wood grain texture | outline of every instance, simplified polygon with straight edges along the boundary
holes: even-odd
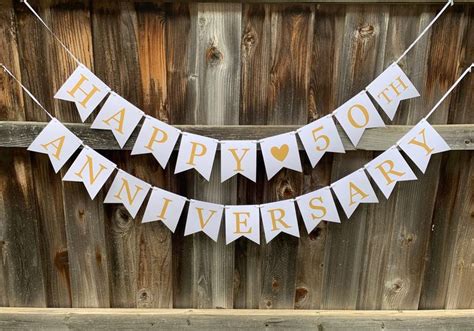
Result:
[[[47,305],[46,280],[44,270],[43,251],[41,245],[40,222],[38,218],[32,167],[30,156],[25,150],[20,149],[6,150],[2,149],[0,161],[0,212],[0,248],[2,255],[0,266],[0,281],[1,300],[2,305],[43,307]],[[12,2],[8,1],[2,1],[0,9],[1,24],[0,33],[0,45],[3,50],[2,55],[2,62],[9,66],[14,74],[21,78],[22,72],[22,66],[20,66],[19,41],[17,37],[17,29]],[[2,120],[25,120],[27,114],[25,109],[23,95],[17,84],[4,74],[1,79],[0,116]],[[15,112],[9,111],[12,107],[20,110]]]
[[[346,13],[343,31],[343,36],[336,46],[341,53],[335,73],[339,88],[336,95],[337,104],[341,104],[352,97],[367,85],[377,74],[383,70],[383,54],[388,22],[388,6],[371,6],[346,6]],[[341,209],[340,216],[344,226],[333,223],[327,224],[329,228],[325,253],[325,265],[323,285],[323,299],[321,305],[323,309],[356,309],[362,277],[364,273],[363,264],[367,242],[366,232],[369,225],[370,213],[370,207],[362,203],[348,221]],[[330,179],[333,181],[351,173],[372,158],[371,153],[363,152],[357,152],[344,155],[335,155]]]
[[[346,329],[369,330],[471,330],[474,319],[474,312],[470,310],[396,311],[320,311],[310,310],[306,311],[276,310],[231,310],[155,309],[82,309],[43,309],[7,308],[0,311],[0,325],[10,329],[33,329],[40,330],[53,329],[58,330],[87,329],[94,328],[108,330],[140,329],[181,330],[193,329],[222,330],[222,324],[230,329],[249,330],[261,329],[282,330],[305,330],[309,329],[342,330]]]
[[[296,130],[302,125],[281,125],[249,126],[243,125],[239,126],[225,125],[174,125],[179,129],[188,132],[203,135],[217,139],[257,139]],[[346,151],[364,150],[369,151],[383,151],[391,146],[414,126],[412,125],[388,125],[384,128],[367,129],[358,145],[354,147],[340,127],[338,131]],[[42,122],[0,121],[0,147],[27,147],[48,123]],[[438,125],[432,125],[448,144],[452,150],[474,150],[474,124]],[[91,130],[87,124],[69,123],[64,123],[67,127],[89,146],[98,150],[109,150],[114,151],[120,149],[111,133],[103,130]],[[122,150],[127,151],[131,150],[136,140],[137,132],[135,132]],[[299,150],[304,151],[302,144],[298,141]],[[175,146],[175,150],[179,149],[179,144]]]
[[[165,32],[166,16],[163,6],[150,4],[136,5],[138,25],[138,54],[142,81],[143,99],[141,108],[148,114],[166,122],[169,122],[169,110],[167,104],[166,46],[166,36]],[[137,234],[138,267],[137,308],[173,308],[173,298],[172,246],[171,233],[162,222],[153,222],[137,226]],[[154,185],[161,187],[169,187],[169,178],[173,178],[169,168],[163,171],[151,155],[143,155],[141,159],[131,160],[135,166],[135,174]],[[137,218],[141,220],[141,212]]]
[[[196,11],[191,17],[192,32],[191,36],[196,42],[195,66],[197,75],[197,106],[195,110],[195,119],[197,124],[238,124],[240,73],[240,50],[241,4],[218,5],[208,4],[199,4],[191,9]],[[233,308],[234,252],[234,244],[225,245],[224,235],[225,231],[222,218],[217,244],[203,233],[193,234],[193,269],[194,289],[195,293],[193,306],[199,308]],[[195,199],[225,204],[231,204],[236,202],[236,178],[230,179],[224,183],[220,183],[220,155],[214,160],[213,173],[208,184],[201,177],[196,178],[194,192]]]

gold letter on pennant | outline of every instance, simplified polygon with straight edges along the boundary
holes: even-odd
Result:
[[[381,172],[387,182],[386,185],[389,185],[395,181],[395,180],[390,177],[389,174],[391,174],[398,177],[405,175],[405,172],[400,172],[393,169],[394,167],[394,162],[391,160],[387,160],[374,167],[376,168]],[[388,170],[384,168],[384,165],[388,165]]]
[[[156,127],[153,127],[153,132],[150,139],[148,143],[145,147],[146,148],[149,150],[153,151],[153,147],[154,143],[163,143],[167,141],[168,140],[168,136],[167,132],[163,130]],[[158,133],[161,133],[162,135],[160,139],[157,139]]]
[[[285,228],[290,228],[290,226],[286,223],[284,222],[283,217],[284,219],[286,213],[284,209],[278,208],[274,208],[276,209],[270,209],[267,211],[271,214],[270,215],[272,222],[272,227],[271,231],[275,231],[279,230],[276,223],[279,222]],[[277,211],[279,214],[278,218],[275,214],[276,214]]]
[[[65,137],[64,135],[58,138],[51,141],[45,144],[41,144],[42,147],[46,150],[48,150],[48,146],[51,145],[57,150],[52,154],[58,161],[64,143]]]
[[[241,229],[241,227],[242,225],[246,227],[247,226],[248,218],[250,217],[250,213],[248,212],[236,212],[232,213],[235,215],[235,221],[236,229],[234,232],[234,234],[248,234],[252,232],[252,228],[251,227],[246,231]],[[240,216],[241,215],[247,216],[243,219],[241,219]]]
[[[358,195],[362,196],[361,197],[361,200],[366,198],[367,196],[368,198],[368,194],[367,194],[358,187],[352,182],[349,182],[350,199],[350,203],[349,205],[351,206],[356,203],[355,202],[352,198]]]
[[[99,164],[100,169],[94,176],[93,169],[93,158],[87,155],[87,160],[79,172],[78,172],[74,174],[82,179],[83,179],[82,172],[83,174],[84,169],[88,166],[90,184],[93,185],[95,181],[102,171],[106,169],[105,165]]]
[[[348,114],[348,119],[351,125],[356,128],[362,128],[366,126],[368,124],[369,120],[369,116],[368,111],[364,106],[360,104],[355,104],[357,105],[353,105],[348,111],[347,116]],[[355,109],[357,109],[361,111],[364,117],[364,123],[362,124],[357,123],[353,117],[352,115],[352,111]]]
[[[309,202],[309,205],[311,209],[319,210],[321,213],[320,217],[314,214],[311,214],[313,220],[322,218],[326,215],[327,211],[327,209],[322,205],[318,205],[315,203],[314,202],[315,200],[322,204],[323,202],[323,201],[322,197],[314,197],[316,198],[312,198]]]
[[[202,229],[208,224],[211,218],[215,215],[217,211],[213,210],[210,210],[210,214],[206,220],[204,222],[203,212],[203,208],[196,208],[196,209],[198,213],[199,220],[201,228]]]
[[[422,141],[421,142],[416,140],[416,138],[414,138],[408,142],[411,144],[419,146],[423,148],[426,152],[426,156],[430,155],[432,153],[433,149],[428,146],[426,142],[425,131],[424,127],[419,133],[422,137]]]
[[[143,188],[137,185],[135,185],[136,189],[132,197],[132,195],[128,181],[124,178],[122,178],[122,185],[118,193],[115,194],[115,198],[122,200],[121,195],[122,192],[124,188],[126,192],[128,201],[130,205],[132,205],[139,191],[141,191]]]
[[[187,164],[194,166],[195,166],[195,157],[200,157],[206,154],[207,150],[207,147],[203,144],[195,142],[191,142],[192,146],[190,156],[188,161]],[[202,148],[201,149],[198,153],[198,150],[197,152],[198,146]]]
[[[118,128],[114,129],[121,134],[123,134],[123,129],[125,113],[125,108],[123,108],[109,118],[105,120],[103,120],[104,123],[110,126],[110,121],[113,120],[117,122],[118,124]]]
[[[81,87],[84,82],[89,81],[87,77],[82,74],[81,73],[81,77],[79,80],[73,88],[67,92],[71,97],[75,98],[75,94],[78,90],[84,93],[85,97],[82,101],[78,102],[85,108],[88,101],[92,98],[95,93],[100,92],[100,89],[93,85],[92,90],[88,92],[86,91]]]

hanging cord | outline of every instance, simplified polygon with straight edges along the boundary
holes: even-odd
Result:
[[[82,65],[82,64],[61,40],[52,30],[43,20],[39,15],[32,7],[28,2],[27,0],[21,0],[27,7],[38,19],[50,33],[59,43],[63,48],[72,58],[78,65]]]
[[[402,54],[394,63],[397,64],[403,59],[406,55],[416,44],[424,35],[431,27],[437,20],[447,9],[450,6],[454,5],[454,1],[453,0],[449,0],[441,10],[421,33],[412,43]]]
[[[26,94],[45,112],[52,120],[54,118],[43,106],[27,88],[10,72],[5,65],[0,63],[0,65],[6,73],[18,83]]]
[[[424,120],[428,120],[428,119],[440,105],[450,94],[455,87],[456,89],[456,87],[467,74],[471,72],[473,67],[474,67],[474,63],[472,63],[462,74],[448,90],[441,98],[433,107],[430,111],[424,118]]]

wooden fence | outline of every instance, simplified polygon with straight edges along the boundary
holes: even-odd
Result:
[[[323,223],[308,236],[302,228],[300,239],[284,235],[259,246],[243,238],[226,246],[222,230],[217,244],[202,234],[184,237],[184,218],[173,235],[161,222],[142,224],[140,214],[134,221],[120,205],[104,205],[101,193],[92,202],[82,184],[60,181],[65,171],[55,174],[46,156],[27,152],[25,148],[48,118],[6,75],[0,75],[0,272],[0,306],[20,307],[203,308],[388,309],[429,309],[474,308],[474,164],[473,95],[474,77],[468,77],[432,117],[432,124],[464,124],[459,126],[441,126],[455,151],[434,156],[425,175],[417,171],[418,181],[400,184],[388,201],[379,194],[380,204],[360,206],[350,220],[343,219],[341,224]],[[328,113],[367,85],[412,42],[443,4],[347,4],[174,3],[76,0],[31,2],[44,19],[85,65],[89,67],[112,89],[154,117],[201,132],[238,138],[286,129],[280,125],[301,125]],[[363,149],[340,155],[326,155],[314,170],[303,152],[304,174],[285,170],[267,182],[259,154],[257,185],[241,177],[221,184],[215,174],[209,183],[191,172],[173,175],[176,153],[164,171],[150,155],[130,156],[129,151],[118,151],[110,133],[88,130],[83,124],[71,126],[125,170],[153,184],[190,197],[224,203],[261,203],[290,197],[322,187],[366,163],[421,118],[474,59],[474,6],[456,3],[400,63],[422,95],[418,98],[403,102],[392,124],[403,125],[367,133],[362,142]],[[76,66],[22,3],[0,0],[0,61],[6,64],[56,117],[64,122],[81,123],[72,104],[52,99],[54,94]],[[230,128],[226,125],[247,125],[241,128]]]

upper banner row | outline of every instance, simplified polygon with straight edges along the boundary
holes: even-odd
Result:
[[[353,144],[357,146],[366,128],[385,127],[385,125],[372,100],[373,98],[390,119],[394,117],[400,102],[420,95],[415,87],[399,66],[395,63],[390,66],[358,94],[328,115],[310,123],[294,131],[257,140],[226,140],[220,141],[212,138],[185,132],[150,116],[114,92],[85,66],[80,64],[54,96],[58,99],[74,102],[83,122],[88,118],[104,99],[107,98],[90,128],[111,130],[119,145],[123,147],[142,119],[145,118],[132,151],[132,155],[151,153],[164,169],[178,140],[182,136],[179,149],[175,173],[195,168],[205,179],[209,180],[218,144],[221,144],[221,181],[225,181],[236,174],[240,174],[256,182],[257,165],[256,158],[258,142],[261,146],[268,180],[283,168],[302,171],[296,136],[298,135],[314,168],[325,152],[345,153],[344,148],[333,118],[335,117]]]

